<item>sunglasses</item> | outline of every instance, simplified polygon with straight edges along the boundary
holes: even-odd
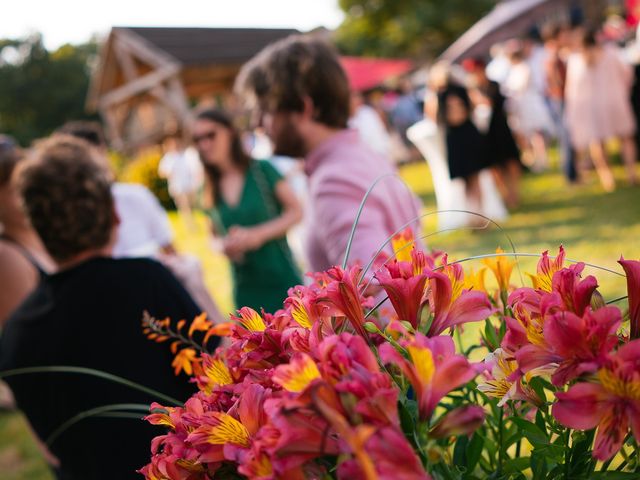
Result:
[[[211,132],[204,133],[200,135],[195,135],[192,137],[193,143],[197,145],[198,144],[205,140],[209,140],[210,141],[214,140],[218,132],[214,131],[209,131]]]

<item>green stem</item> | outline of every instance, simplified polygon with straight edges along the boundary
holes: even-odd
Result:
[[[132,412],[123,412],[123,410],[133,410],[146,413],[148,412],[148,406],[141,404],[115,404],[111,405],[106,405],[98,407],[79,413],[66,421],[56,429],[54,431],[46,440],[46,445],[51,446],[59,436],[72,426],[86,418],[103,414],[108,412],[129,413]],[[141,419],[140,414],[136,418]]]
[[[183,402],[155,390],[118,376],[102,371],[84,367],[66,366],[42,366],[40,367],[29,367],[3,371],[0,371],[0,378],[3,378],[20,375],[38,373],[74,373],[92,376],[108,380],[114,383],[121,384],[133,389],[146,393],[159,400],[163,400],[178,406],[183,404]]]
[[[503,437],[504,435],[504,411],[500,406],[499,410],[500,414],[499,416],[498,431],[498,475],[502,474],[504,459]]]
[[[459,352],[462,353],[464,352],[463,343],[462,345],[462,340],[459,328],[454,328],[454,334],[456,338],[456,342],[458,345]]]
[[[571,452],[569,444],[570,444],[570,433],[571,431],[568,427],[565,431],[565,446],[566,448],[564,458],[564,478],[569,479],[570,463],[570,456]]]

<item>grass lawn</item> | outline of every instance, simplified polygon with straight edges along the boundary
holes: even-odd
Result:
[[[498,245],[508,250],[510,238],[518,252],[538,254],[544,250],[555,252],[561,243],[566,247],[568,258],[589,262],[621,272],[616,262],[621,254],[630,259],[640,259],[640,189],[624,186],[624,172],[620,166],[615,166],[615,172],[619,187],[614,193],[604,193],[593,174],[582,186],[568,187],[560,174],[555,171],[524,177],[522,185],[522,205],[502,225],[502,230],[491,228],[481,231],[460,230],[455,232],[441,233],[430,236],[427,242],[430,247],[445,250],[454,259],[493,252]],[[51,479],[31,440],[21,417],[15,414],[0,413],[0,475],[3,480],[47,480]],[[206,234],[206,222],[202,216],[197,217],[197,228],[191,232],[176,215],[172,213],[172,220],[176,233],[176,245],[180,251],[192,253],[200,258],[206,273],[206,283],[223,311],[231,311],[232,305],[228,266],[224,258],[211,252]],[[402,176],[412,189],[423,198],[426,213],[436,211],[431,179],[425,163],[403,166]],[[622,277],[588,268],[586,272],[596,274],[601,284],[601,293],[610,300],[625,293],[625,281]],[[436,232],[435,215],[424,220],[425,235]],[[522,259],[520,263],[522,272],[535,270],[536,259]],[[516,273],[511,281],[520,285],[520,278]],[[470,264],[476,269],[481,265],[477,259]]]

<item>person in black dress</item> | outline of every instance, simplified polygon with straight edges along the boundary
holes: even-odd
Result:
[[[479,180],[479,173],[484,167],[486,163],[486,141],[472,121],[472,104],[466,88],[450,82],[438,93],[438,111],[437,116],[440,126],[445,130],[447,155],[450,177],[454,179],[459,178],[464,179],[466,199],[470,211],[482,211],[482,198]],[[477,223],[475,219],[469,223],[473,224]]]
[[[480,59],[468,59],[463,62],[463,66],[470,75],[470,95],[475,106],[483,105],[488,106],[491,110],[488,128],[486,135],[486,158],[487,166],[492,168],[496,183],[507,205],[511,209],[516,207],[519,202],[519,187],[521,172],[520,152],[508,122],[505,107],[506,98],[502,93],[498,83],[489,79],[486,74],[486,64]]]

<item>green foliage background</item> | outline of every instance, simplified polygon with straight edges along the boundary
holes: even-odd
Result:
[[[492,0],[339,0],[339,5],[346,15],[345,20],[338,28],[334,37],[340,50],[346,54],[355,55],[397,57],[412,57],[418,59],[430,59],[440,53],[494,6],[498,1]]]
[[[0,132],[12,135],[25,147],[35,139],[43,137],[67,121],[95,117],[85,113],[84,104],[89,85],[90,65],[97,53],[97,43],[93,41],[80,45],[64,45],[51,53],[46,49],[40,35],[33,35],[25,39],[8,39],[0,40]]]

